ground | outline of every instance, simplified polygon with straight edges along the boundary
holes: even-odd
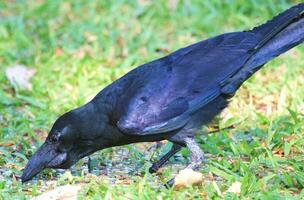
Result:
[[[279,12],[300,1],[272,0],[179,1],[175,0],[161,1],[135,0],[101,1],[20,0],[16,1],[0,1],[0,156],[0,199],[27,199],[59,186],[68,184],[81,185],[79,199],[97,199],[101,196],[105,199],[180,199],[206,198],[211,199],[304,199],[304,137],[303,133],[304,117],[304,47],[300,46],[272,61],[245,83],[231,102],[229,107],[208,127],[203,128],[197,138],[208,159],[201,170],[205,179],[200,185],[177,190],[162,187],[163,183],[172,177],[178,169],[186,167],[188,151],[184,150],[179,154],[154,177],[147,172],[151,162],[169,149],[170,145],[163,143],[160,150],[148,149],[156,143],[146,143],[113,148],[95,153],[92,157],[93,172],[89,174],[86,165],[86,159],[81,160],[69,171],[46,170],[33,180],[26,184],[21,184],[19,178],[28,159],[43,142],[53,122],[59,115],[88,101],[108,84],[138,65],[166,55],[174,50],[218,34],[231,31],[245,30],[264,22]],[[5,75],[6,69],[18,65],[23,65],[30,69],[34,69],[35,73],[31,80],[32,89],[25,90],[10,82]],[[240,193],[227,190],[235,183],[242,185]]]

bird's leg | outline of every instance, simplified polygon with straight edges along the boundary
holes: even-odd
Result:
[[[194,139],[193,137],[188,137],[186,138],[185,139],[185,143],[190,152],[190,156],[191,162],[186,168],[188,169],[197,170],[199,169],[201,165],[204,160],[204,154],[203,152],[197,143]],[[165,186],[168,187],[172,187],[174,184],[174,178],[173,178],[167,182]]]
[[[92,165],[91,161],[92,161],[90,156],[88,156],[87,167],[88,165],[88,172],[91,173],[92,171]]]
[[[153,152],[152,157],[154,154],[156,149],[160,148],[162,145],[162,143],[158,141],[157,143],[156,141],[156,144],[151,146],[151,147],[147,149],[147,152]]]
[[[185,141],[186,145],[190,152],[190,155],[191,163],[186,167],[191,169],[193,170],[196,170],[200,168],[201,164],[204,160],[204,154],[203,152],[197,143],[194,138],[189,138],[189,137],[185,139]]]
[[[170,150],[170,151],[160,158],[157,162],[153,163],[151,167],[149,168],[149,172],[151,173],[155,173],[160,168],[175,154],[182,148],[182,146],[178,144],[174,143],[173,144],[173,145]]]

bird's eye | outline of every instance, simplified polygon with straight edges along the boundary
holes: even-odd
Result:
[[[50,137],[50,141],[53,143],[57,143],[59,139],[59,133],[57,134],[55,134]]]

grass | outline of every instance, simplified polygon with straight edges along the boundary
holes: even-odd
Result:
[[[217,127],[231,127],[208,135],[202,134],[198,136],[202,149],[206,152],[208,161],[201,170],[205,178],[201,185],[178,190],[168,190],[162,187],[163,183],[184,166],[187,161],[188,150],[184,150],[168,165],[156,177],[146,173],[150,164],[149,160],[150,156],[154,159],[169,148],[168,143],[153,155],[146,150],[153,144],[138,144],[104,150],[93,155],[94,174],[88,174],[84,159],[79,162],[69,171],[64,173],[53,170],[45,170],[37,179],[22,185],[18,179],[28,159],[42,143],[56,117],[70,109],[80,106],[96,95],[98,91],[131,69],[141,64],[163,56],[174,50],[194,42],[225,32],[247,29],[264,22],[279,12],[300,1],[272,0],[181,1],[176,0],[152,2],[144,0],[132,1],[121,0],[115,1],[92,1],[78,0],[72,1],[48,0],[33,1],[18,0],[14,1],[0,1],[0,156],[0,199],[27,199],[60,185],[73,184],[83,184],[79,199],[121,199],[201,199],[304,199],[304,137],[303,133],[304,117],[304,48],[300,46],[272,61],[259,72],[244,84],[232,101],[230,106],[207,130]],[[11,85],[5,76],[5,68],[21,63],[37,71],[32,80],[33,87],[32,91],[25,91]],[[225,192],[236,181],[242,182],[240,195]]]

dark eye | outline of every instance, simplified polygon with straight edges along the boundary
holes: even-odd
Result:
[[[53,143],[57,143],[59,139],[60,134],[58,133],[59,134],[55,134],[50,137],[50,141]]]

